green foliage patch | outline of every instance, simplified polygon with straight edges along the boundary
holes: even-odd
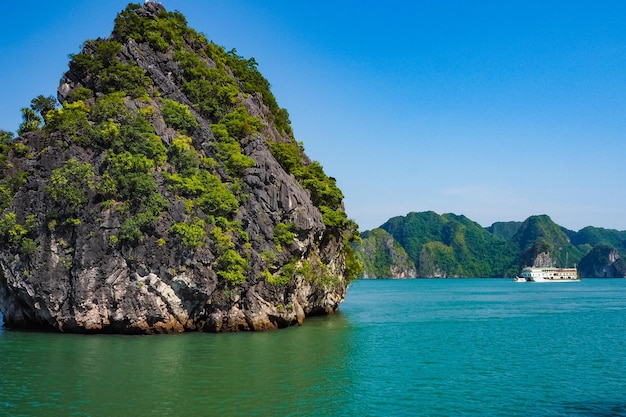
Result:
[[[14,196],[22,185],[27,181],[27,173],[23,171],[13,169],[13,164],[9,161],[9,157],[12,152],[16,154],[22,153],[19,150],[20,145],[25,147],[25,145],[15,141],[11,132],[0,130],[0,213],[10,206],[13,201]]]
[[[292,259],[290,262],[282,266],[282,267],[278,273],[268,276],[267,279],[268,283],[276,286],[280,286],[289,284],[294,276],[296,272],[296,260]]]
[[[161,111],[165,122],[169,126],[183,133],[187,134],[197,127],[198,123],[187,106],[170,99],[161,99],[162,105]]]
[[[349,245],[344,245],[345,253],[345,257],[346,267],[344,272],[345,274],[345,278],[348,283],[355,279],[361,274],[363,273],[363,265],[359,259],[356,256],[354,249]]]
[[[196,206],[209,216],[216,216],[229,217],[235,214],[239,207],[239,203],[234,195],[217,176],[206,171],[202,171],[189,176],[183,176],[179,174],[166,174],[166,178],[169,183],[171,188],[179,195],[193,199]]]
[[[230,109],[236,101],[238,91],[232,80],[224,75],[216,69],[212,69],[206,78],[190,80],[183,85],[183,90],[192,102],[194,107],[198,111],[209,120],[220,120]]]
[[[50,179],[50,183],[46,188],[47,194],[68,214],[72,214],[87,203],[88,199],[87,192],[94,189],[94,169],[92,165],[88,163],[81,163],[72,158],[65,162],[62,167],[53,170]]]
[[[230,235],[224,231],[221,227],[217,226],[211,232],[211,236],[216,246],[218,255],[216,261],[216,267],[217,275],[231,284],[236,285],[244,283],[246,279],[245,273],[248,268],[248,261],[235,251],[235,246]]]
[[[145,117],[138,115],[132,122],[123,124],[119,130],[119,135],[115,139],[111,145],[112,152],[128,152],[134,155],[142,155],[154,162],[152,163],[159,166],[164,164],[166,160],[167,149],[159,136],[154,133],[154,127],[149,123]]]
[[[28,235],[32,235],[36,228],[36,220],[34,215],[27,216],[24,224],[18,223],[16,212],[7,212],[0,219],[0,243],[19,247],[22,253],[27,256],[33,254],[37,249],[36,242]]]
[[[122,224],[119,236],[121,240],[132,243],[142,240],[144,235],[149,229],[152,222],[158,218],[160,214],[167,205],[166,201],[159,192],[152,170],[154,166],[154,161],[143,155],[134,155],[127,151],[117,154],[109,150],[105,162],[106,170],[98,189],[105,198],[124,201],[130,214]]]
[[[85,48],[93,53],[83,52],[71,56],[70,69],[91,80],[93,86],[96,90],[108,93],[123,91],[134,98],[140,97],[147,94],[147,88],[152,82],[142,69],[136,65],[123,63],[116,56],[121,52],[122,44],[113,40],[98,39],[86,42]]]
[[[185,177],[192,176],[199,173],[198,172],[201,160],[200,156],[192,144],[192,140],[190,137],[183,135],[179,135],[173,140],[168,152],[168,160],[170,164],[174,166],[177,171],[180,175]]]
[[[42,122],[42,118],[32,109],[28,108],[22,108],[22,122],[19,127],[17,131],[19,135],[23,135],[25,133],[39,130],[41,126]]]
[[[216,136],[217,142],[215,145],[219,157],[223,162],[228,173],[235,178],[241,176],[244,170],[255,165],[255,161],[242,153],[239,141],[248,135],[258,132],[261,126],[259,119],[248,114],[247,110],[243,107],[238,107],[233,111],[225,116],[219,124],[214,124],[210,127]]]
[[[122,91],[115,91],[98,98],[91,112],[91,120],[96,123],[108,121],[116,122],[117,123],[126,122],[132,119],[132,114],[124,101],[126,93]]]
[[[296,226],[292,224],[278,223],[274,229],[273,235],[275,244],[277,248],[277,250],[281,251],[283,246],[287,246],[294,242],[295,236],[293,232]]]
[[[131,38],[139,42],[149,42],[150,46],[157,51],[164,52],[168,50],[171,43],[178,47],[182,46],[184,38],[201,39],[203,38],[198,34],[187,26],[186,18],[179,12],[171,12],[163,11],[154,19],[144,19],[135,12],[142,6],[135,4],[129,4],[127,8],[120,13],[116,18],[113,33],[117,39],[124,40]]]
[[[88,116],[91,110],[83,101],[76,101],[71,103],[64,103],[61,109],[52,110],[47,113],[46,120],[46,130],[51,131],[57,131],[65,133],[70,139],[84,146],[88,145],[93,134],[91,126],[89,122]]]
[[[291,127],[288,112],[283,108],[279,107],[275,98],[270,89],[270,84],[262,75],[258,70],[258,62],[253,58],[247,59],[237,54],[236,48],[225,53],[224,59],[226,63],[243,85],[243,91],[250,94],[256,92],[261,93],[264,103],[267,105],[274,117],[274,123],[277,129],[283,132],[289,137],[293,137],[293,133]],[[219,52],[224,54],[223,50]]]
[[[204,244],[205,236],[206,238],[205,223],[203,219],[194,219],[192,221],[176,223],[170,228],[170,232],[180,238],[184,246],[194,249],[200,248]]]

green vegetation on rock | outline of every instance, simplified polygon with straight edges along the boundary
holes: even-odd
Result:
[[[85,43],[85,52],[72,55],[69,68],[92,82],[89,89],[109,93],[123,91],[133,98],[138,98],[147,94],[147,88],[151,85],[152,81],[139,66],[122,62],[118,58],[123,45],[118,41],[99,39],[95,41],[89,41]]]
[[[62,167],[53,170],[50,180],[50,184],[46,189],[51,198],[61,206],[69,213],[74,213],[88,201],[88,196],[87,191],[94,189],[94,170],[92,165],[88,163],[81,163],[74,159],[70,159],[64,163]]]
[[[170,99],[164,98],[162,101],[162,107],[161,111],[164,119],[167,125],[183,133],[188,134],[194,128],[198,126],[198,123],[189,110],[188,106],[182,104]]]
[[[196,219],[186,222],[175,223],[170,229],[172,233],[180,238],[184,246],[194,249],[198,249],[204,244],[204,240],[206,236],[204,220],[199,219]]]
[[[80,52],[72,55],[58,89],[59,104],[50,96],[37,96],[24,110],[18,138],[0,131],[0,261],[2,268],[25,283],[14,288],[9,280],[0,282],[0,293],[11,295],[16,311],[2,314],[12,324],[79,332],[105,331],[130,333],[173,332],[188,330],[223,331],[279,328],[301,322],[305,315],[336,311],[350,281],[363,270],[349,242],[358,240],[357,225],[346,217],[341,190],[318,162],[311,162],[293,136],[287,111],[279,107],[254,58],[245,58],[209,41],[189,26],[180,12],[168,13],[160,3],[148,2],[143,5],[131,4],[117,16],[111,37],[85,41]],[[22,290],[35,288],[47,297],[42,297]]]
[[[363,269],[365,274],[365,278],[387,278],[396,277],[411,278],[417,276],[414,263],[408,256],[403,247],[386,231],[379,228],[370,231],[366,231],[361,234],[362,242],[352,246],[356,247],[356,256],[363,264]]]
[[[13,134],[9,132],[0,130],[0,213],[12,204],[14,195],[26,181],[27,173],[22,170],[16,169],[10,161],[11,153],[23,156],[27,154],[28,150],[27,146],[13,139]]]
[[[342,207],[343,195],[339,188],[337,187],[335,179],[326,175],[318,161],[307,165],[303,163],[304,150],[301,144],[292,141],[287,143],[279,142],[272,143],[270,146],[273,154],[277,160],[288,173],[292,174],[302,183],[303,187],[310,191],[313,203],[320,208],[323,215],[324,222],[328,227],[337,229],[356,228],[353,222],[347,218],[346,214]]]

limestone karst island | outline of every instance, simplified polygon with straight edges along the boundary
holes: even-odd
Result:
[[[357,226],[345,214],[341,192],[319,163],[309,160],[291,130],[287,111],[279,107],[253,57],[247,59],[212,43],[190,27],[181,13],[166,11],[161,4],[149,2],[144,5],[130,5],[117,16],[110,37],[86,41],[81,52],[73,55],[58,87],[58,99],[39,97],[23,110],[24,120],[17,138],[3,131],[0,158],[0,307],[6,327],[46,329],[80,333],[99,332],[137,334],[207,331],[270,330],[300,323],[308,316],[334,312],[345,295],[348,283],[362,271],[349,243],[358,237]]]

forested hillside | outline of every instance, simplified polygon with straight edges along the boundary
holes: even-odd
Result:
[[[556,224],[546,215],[531,216],[523,222],[498,222],[486,228],[462,215],[448,214],[442,215],[429,211],[409,214],[392,218],[376,229],[362,233],[363,242],[355,247],[357,256],[365,266],[364,277],[380,276],[378,271],[406,270],[406,266],[393,265],[393,257],[388,255],[385,259],[389,265],[383,263],[380,255],[373,264],[372,255],[378,241],[373,241],[373,236],[380,236],[379,230],[388,233],[406,253],[415,268],[415,277],[513,277],[525,266],[556,266],[561,267],[578,265],[581,277],[622,277],[626,275],[623,258],[626,253],[626,232],[589,226],[577,232],[566,229]],[[386,242],[387,252],[394,247],[393,242]]]

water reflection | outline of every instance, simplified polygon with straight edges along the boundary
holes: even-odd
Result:
[[[43,412],[47,415],[134,415],[139,411],[143,415],[207,415],[207,409],[211,414],[232,415],[283,415],[322,414],[327,410],[350,402],[350,378],[347,374],[350,351],[349,324],[340,313],[330,317],[309,319],[302,327],[267,333],[213,334],[193,334],[158,336],[65,335],[6,331],[0,335],[0,367],[2,374],[0,385],[0,411],[11,411],[12,415],[35,415]]]

